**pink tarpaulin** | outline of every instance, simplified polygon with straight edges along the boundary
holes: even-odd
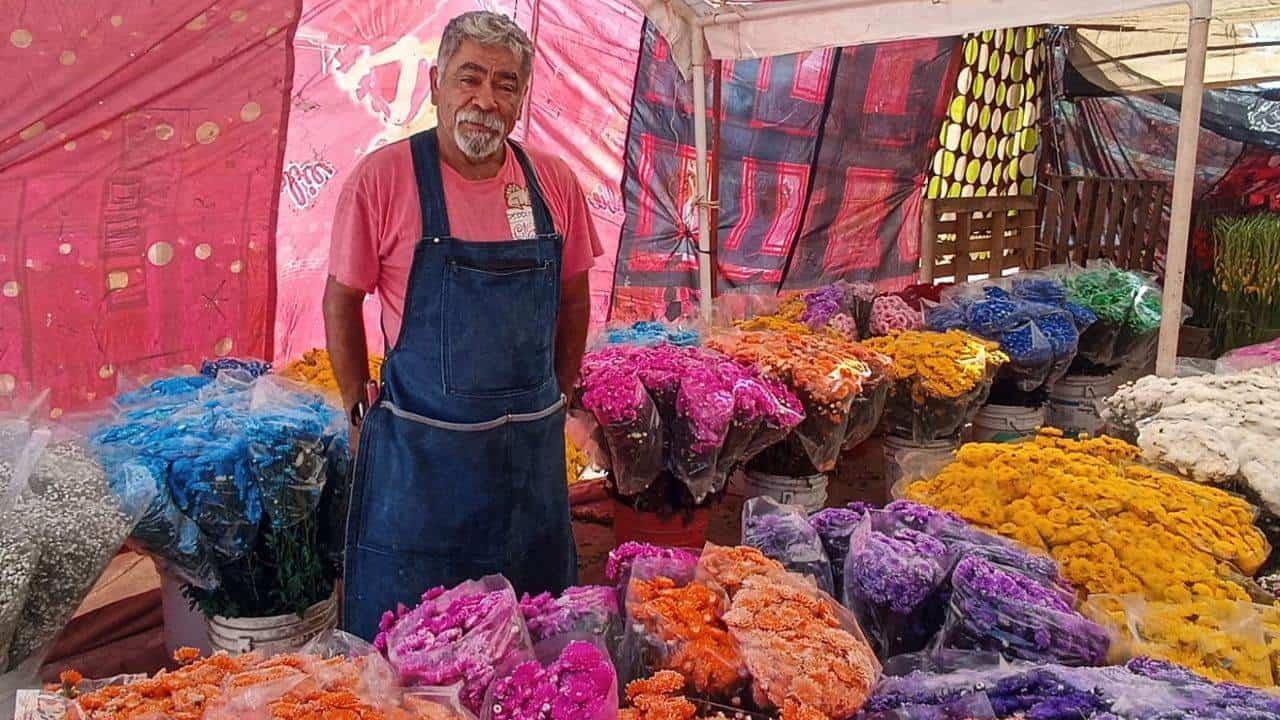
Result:
[[[114,393],[119,372],[148,372],[226,354],[271,354],[273,243],[282,142],[290,80],[290,30],[300,11],[298,0],[261,0],[251,3],[126,0],[17,2],[0,3],[0,131],[0,401],[20,400],[48,387],[53,416]]]
[[[590,202],[606,252],[593,275],[594,317],[603,318],[607,308],[622,211],[618,186],[642,17],[627,0],[543,0],[515,3],[450,0],[427,4],[412,0],[308,0],[295,42],[296,68],[277,244],[280,271],[276,346],[278,359],[287,359],[324,344],[320,299],[327,272],[327,256],[335,202],[343,182],[365,153],[435,125],[435,109],[430,101],[429,70],[435,61],[439,38],[448,20],[467,10],[486,9],[513,15],[534,39],[536,51],[529,101],[517,139],[561,156],[577,173]],[[380,350],[376,299],[370,299],[365,314],[372,349]]]

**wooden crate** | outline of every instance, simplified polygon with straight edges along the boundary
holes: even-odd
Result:
[[[1010,271],[1034,267],[1039,212],[1036,199],[1028,197],[989,197],[983,198],[926,199],[924,203],[921,264],[921,281],[952,280],[957,283],[988,277],[999,277]]]

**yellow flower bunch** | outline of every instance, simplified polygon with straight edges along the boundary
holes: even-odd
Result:
[[[302,357],[286,366],[280,374],[284,377],[321,389],[335,392],[339,390],[327,350],[321,349],[312,349],[304,353]],[[383,357],[371,356],[369,360],[369,370],[371,378],[375,381],[379,380]]]
[[[1154,601],[1186,602],[1194,598],[1248,599],[1244,589],[1229,578],[1240,573],[1251,576],[1263,563],[1269,550],[1262,533],[1253,526],[1254,509],[1243,500],[1225,492],[1131,463],[1138,450],[1114,438],[1064,440],[1060,431],[1045,429],[1034,439],[1019,443],[970,443],[957,450],[956,460],[931,479],[912,484],[905,493],[909,499],[951,511],[976,524],[1052,554],[1067,579],[1085,593],[1140,594]]]
[[[579,481],[583,472],[589,464],[587,455],[566,435],[565,440],[566,478],[568,485],[573,485]]]
[[[1114,660],[1119,662],[1135,656],[1146,656],[1177,663],[1213,680],[1262,687],[1274,686],[1280,667],[1280,615],[1275,607],[1213,598],[1199,598],[1183,603],[1149,602],[1138,596],[1101,595],[1090,598],[1083,611],[1097,621],[1111,627],[1121,639],[1113,644]]]
[[[1008,361],[1008,357],[1000,351],[997,343],[989,342],[957,329],[944,332],[894,330],[890,335],[867,339],[863,345],[893,359],[892,373],[895,380],[910,383],[913,400],[923,402],[925,397],[954,398],[966,394],[994,375],[995,370]]]
[[[736,328],[745,331],[787,332],[799,335],[809,335],[813,332],[808,326],[795,320],[787,319],[777,315],[762,315],[735,323]]]

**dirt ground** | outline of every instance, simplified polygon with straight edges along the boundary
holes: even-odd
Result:
[[[881,506],[888,501],[888,489],[882,478],[882,447],[878,438],[874,438],[843,456],[830,480],[827,506],[837,506],[860,500]],[[578,550],[579,580],[580,584],[599,584],[604,582],[604,568],[608,553],[615,546],[612,528],[607,520],[591,521],[574,519],[574,532]],[[713,508],[707,540],[715,543],[735,545],[740,543],[741,510],[746,498],[733,494],[732,490]]]

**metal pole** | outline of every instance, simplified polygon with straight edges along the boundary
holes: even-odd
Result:
[[[1185,59],[1185,73],[1181,101],[1180,121],[1172,198],[1169,240],[1166,255],[1161,324],[1157,357],[1157,375],[1171,377],[1175,373],[1179,331],[1182,321],[1181,312],[1192,207],[1210,15],[1212,11],[1212,0],[1189,0],[1190,14],[1188,44]]]
[[[711,221],[708,188],[708,140],[705,65],[705,49],[701,28],[691,23],[689,27],[691,47],[694,113],[696,197],[698,220],[698,251],[700,304],[703,320],[710,322],[713,308],[712,283],[713,269],[710,242]]]

